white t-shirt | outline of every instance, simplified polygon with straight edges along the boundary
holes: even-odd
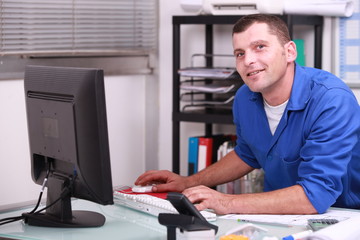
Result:
[[[276,129],[279,123],[285,109],[287,105],[288,101],[288,100],[281,104],[276,106],[273,106],[269,105],[264,99],[264,107],[268,120],[270,128],[272,135],[274,135]]]

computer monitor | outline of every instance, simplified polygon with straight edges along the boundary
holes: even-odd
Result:
[[[47,199],[46,204],[47,208],[45,213],[31,213],[23,214],[26,224],[53,227],[89,227],[102,226],[105,222],[105,217],[101,214],[88,211],[72,211],[71,202],[71,197],[88,200],[104,205],[113,204],[113,194],[109,148],[103,70],[97,69],[40,66],[26,66],[24,84],[25,91],[32,178],[35,183],[42,185],[47,178]]]

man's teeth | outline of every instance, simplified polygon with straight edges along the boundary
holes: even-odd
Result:
[[[256,74],[262,71],[254,71],[256,72],[249,73],[248,76],[251,76]]]

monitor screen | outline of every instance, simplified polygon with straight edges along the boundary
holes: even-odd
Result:
[[[87,211],[73,211],[71,207],[71,197],[83,199],[104,205],[113,204],[113,193],[110,160],[107,125],[107,121],[103,71],[99,69],[39,66],[26,66],[24,82],[30,151],[32,181],[42,186],[46,182],[47,191],[46,212],[24,214],[25,222],[31,225],[35,225],[55,227],[91,227],[104,225],[105,217],[98,213]]]

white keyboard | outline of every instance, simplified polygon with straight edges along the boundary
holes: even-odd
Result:
[[[114,191],[114,200],[115,204],[117,204],[143,212],[147,213],[154,216],[158,216],[160,212],[161,213],[179,213],[168,200],[145,194],[130,194],[119,192],[117,188]],[[204,216],[207,221],[215,221],[217,217],[215,213],[204,210],[199,212]]]

